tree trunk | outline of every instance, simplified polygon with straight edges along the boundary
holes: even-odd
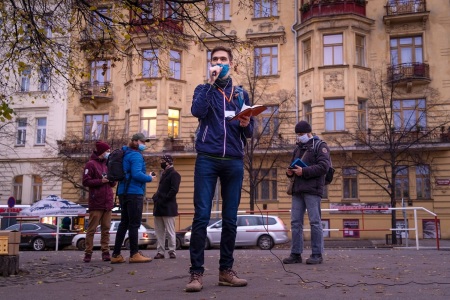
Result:
[[[0,276],[6,277],[12,275],[17,275],[19,272],[19,255],[0,255]]]

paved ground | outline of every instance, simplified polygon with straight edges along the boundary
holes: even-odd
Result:
[[[189,254],[188,250],[179,250],[177,259],[155,260],[146,264],[129,264],[113,265],[100,261],[100,251],[94,253],[93,261],[88,264],[82,262],[83,252],[73,250],[36,252],[30,251],[20,251],[21,275],[4,278],[0,277],[0,299],[92,299],[272,299],[280,298],[293,299],[450,299],[450,241],[441,241],[441,250],[437,251],[434,242],[422,242],[420,250],[403,247],[399,248],[383,247],[380,241],[360,241],[358,248],[341,241],[327,241],[324,264],[312,266],[304,264],[285,265],[279,261],[290,253],[286,246],[269,251],[250,249],[235,249],[235,269],[242,278],[246,278],[249,282],[248,287],[238,288],[222,287],[217,285],[219,250],[215,249],[206,251],[206,270],[204,278],[204,289],[199,293],[187,293],[183,291],[188,279]],[[143,251],[150,256],[155,256],[155,249]],[[304,259],[311,252],[305,249]]]

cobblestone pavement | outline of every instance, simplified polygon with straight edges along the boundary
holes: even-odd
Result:
[[[219,249],[205,251],[205,264],[204,289],[199,293],[185,293],[184,288],[188,280],[189,254],[188,250],[177,250],[177,259],[163,259],[144,264],[125,264],[113,265],[101,261],[101,251],[94,251],[92,263],[82,263],[83,252],[74,250],[36,252],[32,251],[20,251],[21,274],[4,278],[0,277],[0,299],[14,300],[19,299],[62,299],[66,300],[83,298],[92,299],[228,299],[273,299],[277,298],[296,299],[428,299],[450,299],[450,254],[448,241],[441,251],[426,248],[419,250],[408,248],[380,248],[367,245],[362,248],[345,248],[341,245],[326,249],[323,264],[317,265],[296,264],[292,265],[283,265],[280,260],[289,255],[289,249],[279,248],[269,251],[253,249],[236,249],[234,267],[239,276],[248,280],[249,286],[242,288],[217,286]],[[146,256],[154,256],[157,252],[153,249],[142,251]],[[302,256],[305,260],[310,252],[309,248]],[[124,251],[123,256],[128,257],[128,251]]]

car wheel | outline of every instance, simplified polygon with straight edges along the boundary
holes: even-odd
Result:
[[[272,238],[268,235],[261,235],[263,236],[259,237],[257,244],[260,249],[263,250],[269,250],[273,248],[274,244]]]
[[[38,251],[43,251],[45,248],[45,242],[42,238],[38,237],[39,238],[34,239],[32,243],[33,250]]]
[[[86,243],[85,239],[79,239],[77,242],[76,246],[78,250],[83,251],[85,251],[86,247]]]
[[[182,245],[181,247],[182,243],[181,238],[177,237],[176,238],[176,248],[177,250],[182,249]]]
[[[208,238],[206,238],[205,241],[205,250],[209,250],[211,247],[211,246],[210,242]]]
[[[129,239],[126,239],[124,243],[124,247],[128,250],[130,250],[130,243]]]

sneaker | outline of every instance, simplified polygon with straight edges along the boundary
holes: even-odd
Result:
[[[306,260],[306,264],[321,264],[323,261],[322,255],[320,254],[313,254]]]
[[[156,259],[164,259],[165,258],[163,254],[159,253],[157,253],[157,255],[153,258]]]
[[[300,254],[294,254],[292,252],[288,258],[283,259],[283,263],[286,264],[302,263],[302,259]]]
[[[91,253],[85,253],[84,259],[82,260],[86,263],[89,263],[91,261],[92,255]]]
[[[173,252],[169,252],[169,255],[170,259],[176,259],[176,254]]]
[[[189,282],[186,286],[185,292],[197,292],[201,291],[203,287],[202,282],[203,273],[191,273]]]
[[[129,263],[144,263],[151,262],[152,260],[152,258],[147,257],[142,254],[142,252],[138,252],[129,258]]]
[[[242,287],[247,285],[247,280],[238,278],[236,272],[231,269],[227,269],[229,270],[224,270],[219,272],[219,281],[218,285],[221,286]]]
[[[111,264],[113,264],[124,263],[125,261],[125,260],[122,255],[118,254],[113,254],[111,258]]]
[[[102,253],[102,260],[105,261],[111,261],[110,253],[107,251],[103,252]]]

